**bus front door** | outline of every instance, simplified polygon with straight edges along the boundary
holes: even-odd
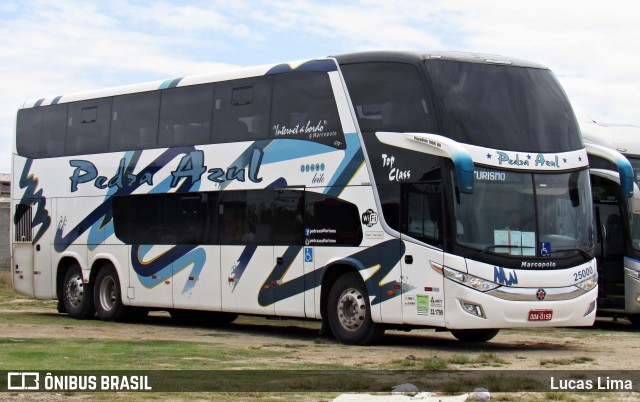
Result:
[[[410,242],[405,241],[406,250],[402,260],[403,293],[402,298],[402,316],[404,324],[443,326],[445,322],[444,309],[444,294],[443,275],[436,269],[443,266],[443,252]]]
[[[627,240],[623,217],[619,203],[620,199],[619,185],[611,180],[592,175],[591,179],[595,220],[597,229],[597,237],[596,252],[599,282],[598,311],[599,315],[625,315],[624,262]]]

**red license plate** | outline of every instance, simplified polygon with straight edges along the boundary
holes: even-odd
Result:
[[[553,310],[531,310],[529,311],[528,320],[531,321],[548,321],[552,320]]]

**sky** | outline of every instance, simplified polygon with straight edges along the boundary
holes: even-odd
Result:
[[[3,0],[0,6],[0,172],[10,172],[12,141],[17,109],[25,100],[210,72],[370,50],[467,51],[507,56],[533,61],[548,67],[554,72],[571,100],[578,119],[640,126],[640,7],[631,0],[547,0],[529,1],[507,0],[352,0],[348,2],[329,0],[269,0],[149,1]]]

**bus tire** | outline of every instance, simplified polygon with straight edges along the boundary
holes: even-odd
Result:
[[[463,342],[486,342],[492,339],[499,333],[499,329],[467,329],[465,330],[450,330],[450,331],[454,337]]]
[[[384,332],[384,326],[374,323],[371,317],[371,308],[366,288],[358,272],[350,272],[339,277],[332,285],[327,302],[327,313],[329,325],[333,334],[338,341],[343,344],[364,345],[373,343],[379,340]]]
[[[101,268],[97,275],[94,285],[94,302],[97,315],[100,320],[107,321],[126,321],[132,316],[132,309],[123,305],[122,300],[121,289],[119,279],[117,272],[113,266],[109,264]]]
[[[78,264],[74,262],[68,269],[65,274],[61,296],[64,309],[71,317],[78,319],[86,319],[91,318],[95,315],[95,311],[92,292],[92,287],[90,283],[84,283],[81,270]]]

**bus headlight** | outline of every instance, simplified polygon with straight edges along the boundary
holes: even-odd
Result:
[[[595,274],[583,281],[576,284],[575,286],[576,286],[586,291],[589,291],[596,287],[598,283],[598,276],[596,272]]]
[[[479,278],[469,274],[460,272],[452,269],[448,267],[444,267],[443,272],[445,277],[450,279],[463,285],[479,291],[484,292],[494,289],[500,286],[496,283]]]

